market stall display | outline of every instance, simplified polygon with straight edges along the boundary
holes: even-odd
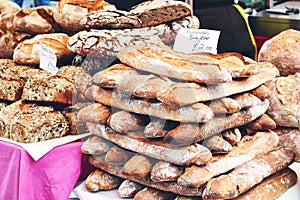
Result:
[[[83,182],[85,189],[94,194],[103,191],[111,191],[119,198],[148,199],[158,198],[167,199],[243,199],[252,198],[275,199],[297,183],[299,179],[295,169],[290,167],[299,161],[299,87],[298,64],[285,65],[286,59],[282,59],[280,64],[269,59],[263,59],[263,50],[258,61],[250,60],[235,52],[216,54],[204,52],[190,53],[176,52],[172,47],[180,28],[198,29],[202,23],[193,15],[190,5],[180,1],[149,1],[137,5],[128,11],[117,10],[114,6],[104,1],[65,0],[60,2],[56,8],[44,6],[7,12],[0,15],[0,44],[4,49],[0,55],[0,137],[23,143],[37,143],[62,138],[68,135],[79,135],[86,133],[91,135],[83,140],[65,144],[52,150],[72,151],[75,155],[71,158],[64,155],[54,168],[68,159],[74,159],[74,169],[63,176],[61,180],[72,176],[62,195],[51,193],[52,189],[45,188],[45,195],[40,199],[66,199],[79,176],[81,155],[90,157],[86,163],[95,168]],[[57,59],[57,73],[39,69],[41,44],[50,49]],[[0,149],[23,149],[3,142]],[[30,155],[25,165],[37,165],[43,158],[30,162]],[[23,197],[7,196],[6,190],[0,196],[24,199]],[[54,160],[58,156],[50,153],[43,157],[53,156]],[[296,36],[298,31],[288,30]],[[33,19],[39,19],[40,23],[35,24]],[[59,183],[54,182],[53,186],[59,188]],[[6,182],[0,182],[5,188]],[[299,56],[295,55],[296,62]]]

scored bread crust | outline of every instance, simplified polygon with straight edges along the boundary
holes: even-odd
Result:
[[[296,73],[295,75],[290,75],[286,77],[279,77],[273,80],[266,83],[266,86],[272,91],[271,96],[269,99],[270,105],[266,113],[275,121],[277,125],[287,127],[299,127],[300,115],[300,87],[299,89],[300,81],[300,73]]]
[[[266,41],[262,46],[259,52],[258,57],[258,61],[263,61],[270,62],[276,66],[279,70],[281,76],[285,76],[296,73],[296,72],[300,72],[300,58],[299,54],[300,48],[300,31],[292,29],[287,30],[283,31],[277,35]]]

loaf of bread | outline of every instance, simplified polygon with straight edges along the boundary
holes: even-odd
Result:
[[[129,158],[133,156],[134,153],[124,149],[116,145],[113,146],[113,147],[109,149],[107,153],[105,155],[105,162],[111,165],[122,165],[126,162],[127,162]]]
[[[224,139],[223,138],[221,134],[216,134],[202,141],[202,145],[206,146],[211,151],[213,155],[216,154],[228,153],[229,152],[232,150],[232,145]]]
[[[52,107],[44,106],[35,106],[19,112],[15,114],[12,120],[9,128],[10,138],[18,142],[27,143],[39,142],[42,141],[61,137],[69,134],[69,126],[67,121],[61,112],[55,111]]]
[[[30,80],[27,80],[24,86],[21,99],[31,101],[49,102],[53,102],[65,104],[70,104],[68,105],[74,104],[77,100],[77,95],[78,93],[73,83],[72,83],[65,78],[57,76],[51,76],[47,78],[38,78]]]
[[[21,10],[21,7],[17,4],[9,0],[4,0],[0,2],[0,14],[5,13],[15,12]]]
[[[125,198],[134,197],[136,193],[144,188],[144,186],[142,186],[142,185],[132,181],[128,180],[124,180],[119,187],[117,191],[117,195],[122,198]]]
[[[32,8],[28,7],[29,8],[24,8],[16,13],[16,15],[14,18],[14,25],[16,30],[23,32],[25,32],[36,35],[37,34],[41,34],[59,32],[60,27],[59,26],[55,21],[53,17],[55,10],[55,8],[51,6],[40,6]]]
[[[81,152],[85,154],[96,155],[100,155],[105,153],[110,149],[112,145],[111,142],[110,142],[106,140],[96,136],[91,136],[93,137],[90,137],[86,140],[83,143],[81,147]]]
[[[300,31],[292,29],[288,29],[276,35],[264,43],[261,48],[258,55],[258,61],[264,61],[273,63],[280,71],[280,75],[285,76],[293,74],[300,71],[300,58],[299,53],[300,45],[298,41],[300,40]]]
[[[73,58],[73,54],[72,52],[68,50],[67,45],[68,39],[69,41],[69,36],[63,33],[50,33],[48,34],[41,34],[37,35],[33,38],[24,40],[18,44],[14,51],[13,57],[14,61],[20,64],[38,65],[40,62],[40,44],[44,44],[47,47],[53,50],[59,62],[62,58],[64,62],[67,62]]]
[[[300,91],[299,87],[300,81],[300,73],[296,73],[296,74],[285,77],[279,77],[273,80],[266,83],[266,86],[272,91],[271,96],[269,99],[270,105],[266,113],[275,121],[278,126],[291,127],[299,127],[300,115]]]
[[[111,9],[115,9],[116,8],[112,5],[108,3],[103,0],[92,0],[88,1],[82,0],[62,0],[58,2],[54,16],[55,21],[62,27],[63,27],[65,31],[73,33],[80,30],[81,29],[80,24],[80,20],[84,19],[88,13],[89,13],[95,10]]]
[[[136,193],[135,197],[134,195],[134,200],[139,200],[152,199],[167,200],[172,199],[174,198],[174,194],[164,191],[156,189],[149,187],[147,187],[143,189]]]
[[[200,187],[206,183],[212,178],[225,173],[244,163],[249,161],[254,158],[268,152],[275,148],[278,144],[279,138],[277,134],[273,132],[258,132],[253,136],[249,136],[245,137],[235,146],[232,149],[228,154],[224,154],[217,158],[215,158],[204,166],[199,166],[193,165],[186,168],[184,173],[178,178],[177,183],[180,185],[187,187]]]
[[[232,171],[228,174],[219,176],[219,177],[211,179],[207,184],[203,192],[202,197],[204,199],[209,199],[213,198],[220,199],[227,199],[236,197],[241,194],[245,192],[255,185],[259,183],[269,176],[278,172],[288,167],[294,160],[294,154],[292,151],[282,148],[277,150],[271,151],[259,157],[249,161],[237,167]]]
[[[152,167],[150,176],[151,180],[156,181],[175,181],[182,175],[184,167],[167,162],[162,161],[158,161]]]
[[[10,126],[13,119],[16,114],[21,111],[35,106],[35,104],[27,104],[20,100],[12,103],[1,109],[0,114],[0,135],[1,137],[10,138]]]
[[[16,101],[21,99],[22,92],[25,84],[24,83],[23,81],[19,80],[7,80],[0,78],[0,99],[5,100],[12,101]]]
[[[138,178],[144,178],[148,176],[149,176],[150,173],[153,165],[150,158],[141,154],[136,154],[130,158],[123,166],[122,168],[122,172],[124,175],[131,176]]]
[[[293,151],[294,151],[295,155],[295,161],[299,162],[300,160],[300,131],[297,129],[290,129],[292,130],[287,129],[284,133],[280,133],[279,138],[279,145],[289,149]],[[278,133],[276,130],[275,131]]]
[[[297,183],[297,177],[298,179],[296,172],[289,168],[286,168],[270,176],[265,179],[260,183],[252,188],[248,191],[233,199],[236,200],[245,200],[249,199],[254,200],[272,200],[278,198],[288,189],[292,186]]]
[[[138,18],[141,22],[142,27],[146,27],[153,26],[165,23],[186,17],[192,15],[192,9],[189,4],[186,3],[181,1],[176,1],[168,0],[164,1],[158,0],[155,0],[151,1],[146,1],[136,5],[129,10],[130,14],[138,17]]]
[[[101,170],[96,170],[89,174],[89,175],[86,180],[85,184],[86,188],[88,191],[97,192],[101,190],[110,190],[116,188],[121,184],[122,180],[121,178],[117,177],[106,172]]]
[[[158,25],[159,26],[141,28],[108,30],[106,29],[100,30],[94,29],[87,31],[81,31],[73,35],[70,39],[68,43],[68,48],[73,52],[84,55],[101,57],[102,58],[111,57],[115,58],[118,52],[123,48],[129,45],[146,46],[150,44],[169,44],[174,42],[176,35],[180,28],[184,27],[187,28],[199,28],[199,19],[193,16],[188,17],[164,24]]]

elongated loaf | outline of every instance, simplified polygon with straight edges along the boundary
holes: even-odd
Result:
[[[191,164],[193,163],[197,165],[201,165],[206,163],[211,160],[212,156],[211,152],[205,147],[199,144],[195,144],[188,146],[179,147],[172,145],[160,142],[155,143],[145,139],[138,139],[141,138],[134,134],[121,134],[114,131],[109,127],[100,124],[86,123],[91,133],[99,136],[111,141],[116,144],[126,149],[146,155],[155,158],[160,159],[176,164],[180,165]]]

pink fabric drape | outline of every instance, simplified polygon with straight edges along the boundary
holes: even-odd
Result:
[[[69,143],[56,147],[49,152],[37,161],[34,161],[30,155],[20,146],[5,142],[0,141],[0,199],[19,200],[67,200],[72,190],[78,179],[81,172],[82,156],[81,150],[80,150],[82,143],[81,141]]]

